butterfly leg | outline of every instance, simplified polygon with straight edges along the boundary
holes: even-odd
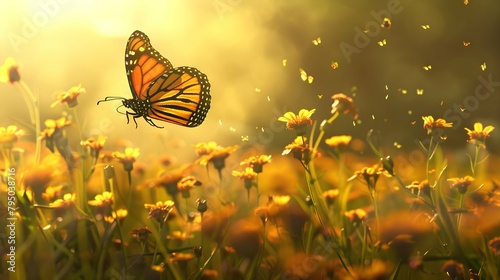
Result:
[[[157,126],[150,118],[144,117],[147,123],[151,125],[152,126],[159,128],[163,128],[164,127]]]
[[[126,112],[127,122],[128,125],[130,120],[129,115],[132,115],[133,116],[133,120],[136,126],[137,129],[138,127],[138,125],[136,121],[136,118],[140,117],[140,115],[138,115],[128,112]]]

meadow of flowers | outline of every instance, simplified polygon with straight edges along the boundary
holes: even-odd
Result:
[[[158,154],[154,160],[142,161],[139,148],[108,143],[106,134],[83,139],[78,118],[78,96],[86,93],[83,86],[75,86],[58,96],[53,105],[66,107],[66,114],[55,120],[41,120],[36,96],[24,82],[15,61],[9,58],[0,69],[0,81],[18,88],[25,100],[31,123],[26,125],[33,133],[29,134],[15,125],[0,127],[0,141],[2,180],[0,209],[2,224],[0,276],[4,279],[322,279],[500,279],[500,189],[494,177],[496,158],[488,158],[488,136],[496,132],[493,126],[476,122],[473,127],[462,128],[472,152],[466,165],[454,160],[455,155],[446,150],[446,130],[453,125],[445,119],[422,116],[420,124],[407,128],[421,131],[419,154],[425,158],[422,164],[412,164],[409,154],[387,155],[375,130],[370,131],[365,139],[355,139],[348,135],[332,135],[331,130],[338,118],[358,119],[358,110],[352,98],[345,94],[334,94],[325,107],[285,113],[279,120],[286,124],[290,141],[281,154],[265,154],[260,148],[238,145],[222,146],[214,142],[200,143],[191,148],[196,161],[173,160],[171,156]],[[315,111],[331,112],[329,119],[315,119]],[[360,153],[365,145],[370,153]]]

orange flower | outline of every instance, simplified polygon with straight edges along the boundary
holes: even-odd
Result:
[[[279,121],[286,122],[287,129],[296,131],[297,136],[304,136],[306,133],[306,127],[312,125],[312,121],[311,117],[315,110],[316,109],[307,110],[302,108],[297,115],[292,112],[287,112],[282,116],[278,118]]]
[[[337,189],[331,189],[324,192],[323,192],[322,196],[325,200],[327,204],[328,205],[332,205],[338,196],[339,194],[339,190]]]
[[[17,128],[18,127],[14,125],[10,125],[7,127],[0,127],[0,144],[4,146],[6,148],[11,148],[13,144],[13,143],[17,142],[19,138],[23,135],[24,135],[24,131]]]
[[[358,171],[357,172],[356,170],[354,175],[348,179],[349,181],[357,177],[362,177],[366,182],[370,190],[374,190],[375,188],[376,182],[377,182],[380,175],[384,175],[388,177],[391,177],[387,170],[386,170],[382,167],[378,166],[378,164],[372,167],[365,167]]]
[[[354,119],[358,119],[358,109],[354,106],[354,102],[352,98],[342,93],[337,93],[339,94],[334,94],[331,98],[335,101],[332,105],[332,109],[331,113],[333,114],[338,111],[339,113],[347,115],[347,114],[351,114]]]
[[[445,119],[440,118],[436,120],[431,116],[423,116],[422,118],[424,123],[423,126],[423,128],[427,130],[427,134],[431,134],[434,128],[449,128],[453,126],[453,123],[447,123]]]
[[[194,144],[196,154],[199,156],[208,155],[210,154],[217,149],[217,145],[216,142],[212,141],[207,143],[202,142],[195,145]]]
[[[41,194],[42,198],[43,198],[48,201],[49,201],[55,197],[60,195],[60,194],[62,190],[65,186],[64,184],[59,184],[61,185],[54,186],[50,186],[46,188],[44,193]]]
[[[297,136],[295,140],[291,143],[286,146],[285,145],[285,149],[282,153],[282,155],[287,155],[291,153],[296,160],[302,161],[307,165],[310,161],[312,157],[312,154],[308,144],[304,144],[305,137],[301,136]]]
[[[82,85],[77,85],[79,86],[74,86],[69,89],[68,91],[64,92],[58,94],[57,97],[58,100],[54,102],[50,107],[54,107],[58,104],[66,103],[67,104],[69,108],[75,107],[75,106],[79,104],[77,98],[80,94],[85,93],[85,89],[80,86]]]
[[[47,119],[44,123],[46,127],[41,133],[42,139],[48,139],[53,137],[56,133],[61,131],[63,128],[72,124],[71,120],[69,120],[64,116],[56,120],[51,119]]]
[[[474,130],[469,129],[465,128],[469,137],[468,143],[469,142],[483,148],[485,148],[485,139],[489,137],[491,132],[494,130],[494,126],[487,126],[483,128],[483,127],[482,123],[478,122],[477,121],[474,125]]]
[[[111,206],[113,203],[113,196],[112,192],[108,192],[106,191],[101,194],[99,194],[95,196],[95,200],[88,201],[88,204],[92,206],[98,207]]]
[[[171,262],[186,262],[191,260],[195,258],[194,254],[190,253],[173,253],[171,258],[170,259]]]
[[[197,180],[194,176],[185,176],[187,177],[183,177],[177,184],[177,187],[178,189],[181,193],[184,198],[189,198],[190,196],[190,190],[196,186],[201,186],[202,184],[201,182]]]
[[[344,215],[353,223],[358,223],[362,221],[367,219],[368,217],[367,213],[362,209],[358,208],[358,209],[347,211]]]
[[[325,139],[325,143],[329,146],[333,148],[338,148],[336,149],[342,150],[346,148],[349,144],[352,138],[352,136],[348,135],[340,135],[338,136],[333,136],[327,139]]]
[[[500,256],[500,237],[495,237],[488,242],[488,246],[495,256]]]
[[[247,165],[250,167],[252,167],[254,172],[257,173],[261,173],[263,170],[263,165],[264,165],[271,162],[271,155],[261,155],[257,156],[252,156],[247,159],[240,162],[240,165]]]
[[[160,223],[164,222],[168,216],[168,214],[172,211],[174,206],[174,202],[170,200],[164,201],[166,202],[159,201],[155,204],[145,204],[145,208],[149,208],[149,213],[148,217],[154,219]]]
[[[474,178],[470,176],[464,176],[466,177],[458,178],[451,178],[446,180],[452,183],[452,188],[456,188],[457,190],[460,194],[464,194],[466,193],[469,186],[474,180]]]
[[[249,189],[250,188],[253,186],[253,181],[257,176],[258,174],[252,170],[254,169],[250,167],[246,167],[245,170],[240,172],[235,170],[232,171],[232,175],[244,181],[245,188]]]
[[[0,82],[4,83],[8,82],[12,84],[21,80],[20,75],[18,70],[18,66],[15,61],[12,57],[7,57],[4,64],[0,66]]]
[[[196,162],[202,165],[206,166],[209,162],[213,163],[215,169],[219,170],[219,175],[221,175],[220,171],[225,167],[225,159],[228,157],[240,147],[237,145],[233,146],[225,147],[218,146],[215,142],[211,142],[207,143],[200,143],[196,145],[196,153],[202,156]]]
[[[132,230],[130,233],[131,235],[137,239],[140,243],[144,243],[147,242],[149,235],[153,233],[152,232],[148,227],[140,227],[142,228],[137,228]]]
[[[418,181],[414,181],[409,185],[405,187],[411,191],[416,190],[419,194],[422,193],[428,196],[430,196],[430,192],[432,188],[429,183],[428,180],[424,180],[420,182]]]
[[[91,137],[84,141],[81,141],[81,146],[89,148],[93,157],[96,158],[98,157],[100,151],[102,150],[107,138],[106,136],[100,136],[96,139],[92,137]]]
[[[119,209],[117,210],[112,212],[112,214],[113,215],[104,217],[104,220],[109,223],[113,223],[115,220],[122,221],[128,214],[128,210],[124,209]]]
[[[70,206],[74,204],[75,200],[75,194],[73,193],[68,193],[64,195],[62,199],[58,199],[48,205],[51,207],[56,208],[65,208]]]
[[[139,148],[135,148],[127,147],[124,153],[118,152],[114,152],[113,151],[112,156],[117,159],[123,164],[125,171],[130,172],[133,168],[133,164],[136,160],[140,153]]]
[[[452,260],[448,260],[442,265],[441,270],[441,271],[447,275],[449,279],[466,279],[465,272],[463,264],[459,263],[456,262]]]

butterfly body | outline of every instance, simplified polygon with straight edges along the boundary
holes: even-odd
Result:
[[[108,97],[104,100],[97,102],[121,99],[123,106],[129,109],[126,113],[128,124],[131,115],[137,128],[136,119],[142,117],[151,125],[160,128],[152,119],[168,122],[187,127],[196,127],[203,122],[210,107],[211,98],[210,93],[210,84],[206,75],[195,68],[185,66],[174,68],[171,63],[152,47],[147,36],[142,31],[135,31],[130,37],[127,43],[125,55],[125,65],[127,77],[133,98],[129,99],[118,97]]]

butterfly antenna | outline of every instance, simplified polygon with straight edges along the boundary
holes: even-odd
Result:
[[[122,112],[119,110],[119,109],[124,106],[123,104],[119,106],[116,108],[116,111],[121,114],[127,114]]]
[[[126,98],[118,96],[109,96],[104,99],[97,102],[97,105],[99,105],[99,103],[104,102],[118,100],[122,100],[126,99]]]

